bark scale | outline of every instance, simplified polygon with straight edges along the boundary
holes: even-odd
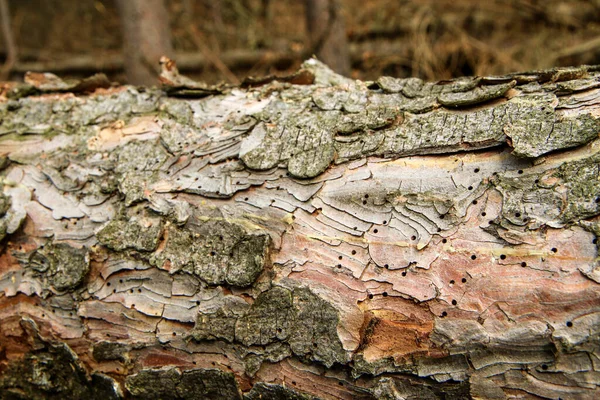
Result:
[[[0,193],[0,398],[312,399],[497,398],[597,398],[599,390],[600,277],[597,250],[600,208],[599,73],[595,66],[428,83],[417,79],[381,78],[373,83],[348,80],[312,59],[293,77],[247,81],[240,87],[208,87],[180,76],[171,60],[162,59],[164,90],[108,86],[87,94],[74,92],[107,85],[98,78],[70,85],[51,75],[30,75],[26,85],[6,86],[0,108]]]

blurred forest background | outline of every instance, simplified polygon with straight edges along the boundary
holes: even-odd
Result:
[[[304,59],[314,53],[338,71],[352,77],[368,80],[383,75],[402,77],[414,76],[434,80],[466,75],[488,75],[558,66],[600,63],[600,0],[252,0],[0,0],[2,35],[0,51],[2,79],[21,79],[25,71],[49,71],[64,77],[80,77],[101,71],[117,82],[150,83],[147,77],[137,77],[125,68],[139,63],[136,68],[157,68],[158,54],[164,53],[176,60],[180,70],[191,77],[211,83],[223,81],[236,84],[245,77],[287,73],[296,70]]]

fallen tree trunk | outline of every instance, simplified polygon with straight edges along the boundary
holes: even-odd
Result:
[[[313,59],[292,77],[246,81],[241,88],[208,87],[180,77],[171,61],[163,60],[163,90],[122,87],[100,88],[88,95],[71,93],[107,85],[99,77],[71,85],[49,75],[29,75],[26,85],[5,87],[0,134],[2,192],[0,203],[2,250],[0,261],[0,398],[195,398],[212,399],[597,398],[599,381],[600,281],[597,256],[600,204],[598,120],[600,93],[597,68],[585,67],[430,83],[414,79],[382,78],[375,82],[352,81],[335,74]]]

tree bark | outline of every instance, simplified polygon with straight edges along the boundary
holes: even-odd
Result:
[[[596,399],[599,393],[600,292],[597,241],[600,230],[599,129],[600,95],[598,67],[582,67],[430,83],[419,80],[383,77],[374,82],[353,81],[336,74],[316,60],[309,60],[295,76],[244,82],[241,87],[208,87],[179,76],[173,62],[162,60],[164,89],[104,88],[85,94],[99,78],[71,86],[50,75],[29,75],[26,85],[5,87],[0,130],[0,321],[0,398],[173,399],[464,399],[546,398]]]
[[[332,69],[338,73],[346,76],[350,74],[350,59],[348,41],[345,26],[344,17],[341,11],[341,6],[338,0],[305,0],[306,14],[306,23],[311,50],[320,60],[329,65]]]
[[[173,51],[172,47],[168,13],[163,0],[117,0],[123,35],[125,66],[128,83],[135,85],[145,85],[149,86],[156,85],[159,71],[159,59],[163,56],[172,56]]]

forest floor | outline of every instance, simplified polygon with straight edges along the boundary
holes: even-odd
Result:
[[[431,80],[466,75],[486,75],[559,66],[600,63],[600,0],[366,0],[341,0],[351,47],[353,77],[368,80],[383,75],[400,77],[415,76]],[[169,0],[168,4],[175,49],[178,54],[203,56],[204,63],[184,62],[183,70],[194,77],[209,82],[232,81],[234,76],[242,80],[245,76],[287,72],[297,68],[307,51],[303,2],[298,0]],[[114,0],[10,0],[12,26],[19,53],[19,61],[34,67],[51,67],[59,62],[61,75],[88,75],[96,70],[105,70],[114,81],[125,82],[124,74],[116,61],[121,60],[121,34]]]

